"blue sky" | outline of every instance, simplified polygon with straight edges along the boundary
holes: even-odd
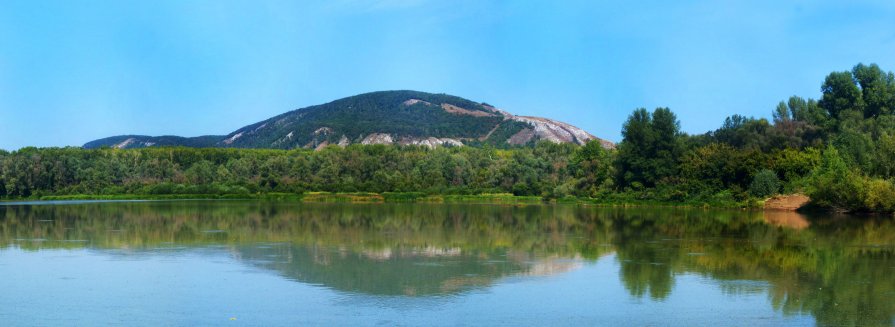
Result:
[[[225,134],[240,127],[286,111],[369,91],[403,89],[453,94],[478,101],[484,101],[517,114],[545,116],[572,123],[602,137],[618,142],[622,123],[633,108],[667,106],[677,113],[685,132],[700,133],[716,128],[726,116],[736,113],[767,117],[778,101],[794,95],[816,98],[825,74],[848,69],[860,62],[879,64],[885,71],[895,70],[895,1],[753,1],[493,1],[357,0],[295,1],[159,0],[148,1],[32,0],[0,0],[0,148],[11,150],[26,146],[80,145],[93,139],[120,134],[183,135]]]

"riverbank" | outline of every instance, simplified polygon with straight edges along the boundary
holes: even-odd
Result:
[[[556,202],[536,196],[517,196],[510,194],[447,195],[431,195],[423,193],[400,193],[396,192],[374,193],[361,192],[341,193],[319,192],[309,192],[305,193],[269,193],[247,194],[166,194],[162,195],[146,194],[87,195],[59,195],[3,200],[7,201],[54,201],[77,200],[186,200],[190,199],[203,200],[225,199],[230,200],[282,200],[315,203],[394,203],[398,202],[419,203],[478,203],[501,204],[535,204]]]
[[[313,203],[467,203],[529,205],[540,204],[571,204],[616,207],[638,207],[642,206],[667,207],[715,208],[740,209],[761,209],[764,205],[763,201],[754,200],[740,201],[729,200],[668,202],[664,201],[642,200],[623,194],[615,194],[600,198],[567,197],[559,198],[549,198],[537,196],[519,196],[508,193],[492,193],[468,195],[446,194],[431,194],[412,192],[388,192],[380,193],[358,192],[332,193],[328,192],[308,192],[304,193],[266,193],[214,194],[120,194],[98,195],[81,194],[75,195],[52,195],[36,197],[7,199],[1,201],[54,201],[77,200],[187,200],[194,199],[212,200],[216,199],[239,200],[277,200]]]

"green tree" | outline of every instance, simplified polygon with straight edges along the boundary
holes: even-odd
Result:
[[[822,86],[823,95],[819,104],[823,108],[834,118],[839,118],[842,112],[849,110],[854,110],[859,112],[863,112],[864,104],[861,91],[856,84],[851,72],[846,71],[844,72],[835,72],[828,75],[825,80]]]
[[[864,193],[863,180],[861,176],[850,170],[838,151],[834,146],[830,145],[823,152],[821,164],[812,174],[808,194],[812,199],[813,202],[822,206],[840,208],[850,210],[856,210],[865,207],[861,198]]]
[[[892,113],[893,94],[895,94],[895,79],[891,73],[886,74],[875,64],[868,65],[858,64],[853,68],[852,73],[854,77],[861,89],[862,98],[865,104],[864,112],[864,116],[868,118]]]
[[[194,164],[184,172],[185,176],[190,183],[197,185],[203,185],[212,183],[217,169],[210,161],[205,160],[201,160]]]
[[[677,168],[677,162],[681,154],[680,127],[675,115],[667,108],[658,108],[651,114],[641,107],[632,113],[624,125],[622,131],[623,139],[618,148],[618,154],[616,160],[618,185],[622,187],[654,187],[660,180],[675,175]]]
[[[874,157],[875,161],[875,171],[878,176],[889,179],[895,178],[895,134],[884,134],[877,140],[877,151]]]
[[[796,183],[809,175],[815,169],[820,165],[821,157],[821,152],[816,148],[807,148],[803,150],[789,148],[774,153],[771,157],[771,162],[770,166],[786,183]],[[795,188],[797,185],[789,185],[788,188]]]
[[[789,109],[791,118],[796,121],[799,121],[818,126],[824,126],[830,118],[824,108],[820,107],[817,101],[813,99],[806,100],[803,98],[796,96],[791,96],[786,103],[788,109]]]
[[[574,176],[578,179],[573,188],[567,193],[575,193],[579,195],[594,197],[611,186],[613,173],[612,154],[602,146],[601,141],[593,140],[583,146],[579,147],[572,153],[570,167]]]
[[[873,165],[873,156],[875,153],[875,146],[873,140],[869,135],[848,129],[835,136],[831,143],[837,148],[839,154],[849,167],[858,167],[862,171],[870,172]]]
[[[788,106],[782,100],[777,106],[772,114],[773,119],[775,124],[783,123],[788,122],[792,120],[791,112]]]
[[[616,161],[618,177],[618,185],[622,187],[632,187],[636,188],[644,186],[650,187],[654,185],[654,180],[650,177],[651,164],[652,146],[655,142],[656,135],[652,127],[652,115],[644,108],[639,108],[632,113],[624,124],[622,131],[623,140],[617,145],[618,153]]]
[[[657,181],[676,175],[677,171],[678,161],[681,155],[680,128],[680,124],[675,115],[669,108],[657,108],[653,113],[652,127],[655,137],[655,142],[652,149],[653,161],[652,159],[653,179]]]
[[[780,181],[777,175],[774,171],[768,169],[764,169],[756,173],[750,186],[750,193],[754,196],[762,198],[773,195],[779,192],[780,188]]]

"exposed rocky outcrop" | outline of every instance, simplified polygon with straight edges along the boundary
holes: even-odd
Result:
[[[221,142],[227,145],[231,144],[241,137],[242,137],[243,133],[241,132],[239,132]]]
[[[449,138],[441,138],[430,137],[426,138],[404,138],[397,144],[406,145],[416,145],[425,146],[430,148],[434,148],[440,146],[463,146],[462,142],[458,140]]]
[[[433,148],[440,146],[463,146],[463,142],[459,140],[450,138],[445,138],[427,137],[423,138],[409,137],[403,137],[396,140],[396,138],[389,134],[383,133],[373,133],[363,138],[360,143],[363,144],[383,144],[392,145],[396,144],[401,145],[418,145]]]
[[[366,136],[360,143],[363,144],[393,144],[394,140],[391,135],[383,133],[373,133]]]
[[[345,147],[349,145],[351,143],[345,135],[342,135],[337,144],[338,145],[341,147]]]
[[[545,118],[525,116],[511,116],[510,119],[527,123],[533,126],[533,136],[542,139],[558,143],[575,143],[581,145],[598,138],[577,127],[557,121]],[[610,144],[603,144],[605,146]]]
[[[529,143],[535,136],[535,132],[533,128],[524,128],[510,137],[506,142],[513,145],[523,145]]]
[[[483,111],[475,110],[470,110],[459,107],[451,104],[444,103],[440,105],[442,109],[449,113],[455,114],[476,116],[479,117],[493,117],[497,116],[496,114]]]

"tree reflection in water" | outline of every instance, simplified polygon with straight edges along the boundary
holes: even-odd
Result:
[[[365,205],[349,204],[307,204],[229,201],[203,202],[96,203],[65,205],[0,205],[0,244],[32,250],[63,248],[131,249],[148,252],[161,247],[194,247],[223,244],[239,259],[291,279],[343,291],[392,296],[445,296],[489,285],[501,277],[561,273],[615,252],[621,281],[633,297],[662,301],[675,292],[677,275],[694,274],[713,280],[723,291],[732,294],[766,293],[775,309],[788,314],[811,313],[820,325],[892,325],[895,312],[895,224],[891,218],[861,218],[842,216],[807,216],[786,212],[755,212],[660,208],[597,208],[593,207],[394,204]]]

